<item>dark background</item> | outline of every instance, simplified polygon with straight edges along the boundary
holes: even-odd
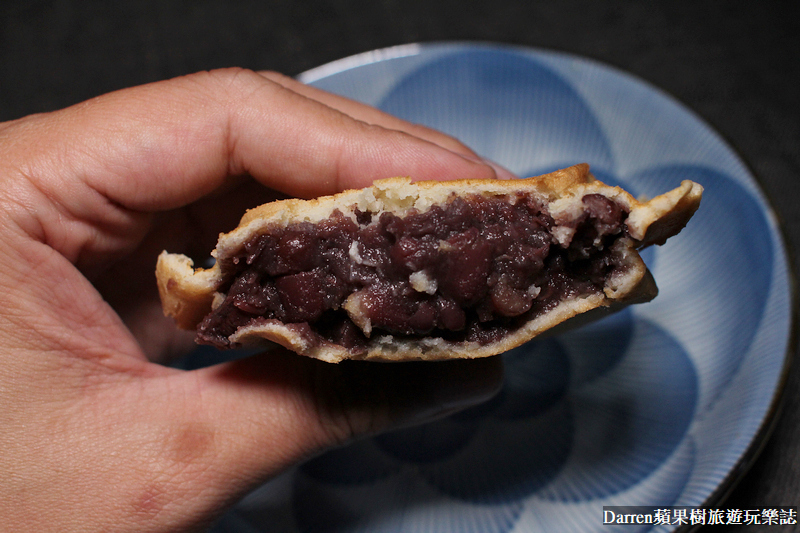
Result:
[[[789,2],[751,1],[518,1],[472,2],[457,0],[167,1],[112,2],[96,0],[2,1],[0,9],[0,121],[60,108],[111,90],[211,68],[233,66],[277,70],[291,75],[348,55],[397,44],[446,40],[491,41],[553,49],[584,55],[631,72],[674,95],[719,131],[743,157],[763,186],[783,223],[791,249],[800,246],[800,68],[800,23]],[[800,376],[796,370],[790,371],[786,392],[770,438],[766,440],[761,453],[726,501],[726,506],[744,508],[797,505],[800,493]],[[779,531],[779,526],[736,526],[734,531]]]

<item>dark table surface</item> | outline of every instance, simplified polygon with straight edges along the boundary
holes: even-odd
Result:
[[[467,2],[456,0],[427,0],[193,1],[143,0],[125,3],[95,0],[15,0],[0,5],[0,121],[60,108],[111,90],[211,68],[231,66],[276,70],[292,75],[347,55],[403,43],[451,40],[488,41],[545,48],[583,55],[628,71],[674,95],[708,122],[736,149],[756,175],[782,221],[789,247],[797,250],[800,240],[800,23],[788,2],[767,1],[586,1],[580,0]],[[800,373],[793,368],[774,427],[760,454],[725,502],[728,507],[751,508],[798,504],[800,490]],[[735,531],[779,531],[779,526],[735,526]]]

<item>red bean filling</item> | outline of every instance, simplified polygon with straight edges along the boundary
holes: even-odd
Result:
[[[238,327],[273,319],[290,325],[318,342],[332,342],[358,352],[368,341],[362,322],[367,319],[369,336],[388,334],[413,337],[436,336],[449,340],[487,343],[495,341],[528,320],[548,310],[567,297],[602,291],[606,277],[615,267],[609,250],[612,240],[624,234],[624,209],[604,196],[592,193],[583,197],[584,214],[568,226],[576,230],[568,246],[562,246],[550,235],[555,223],[535,197],[522,195],[503,197],[459,197],[423,212],[412,211],[402,218],[390,213],[356,212],[356,221],[336,211],[330,218],[318,223],[297,223],[253,237],[223,268],[232,272],[219,290],[227,297],[198,327],[198,342],[230,348],[229,337]],[[354,292],[363,315],[357,327],[342,306]]]

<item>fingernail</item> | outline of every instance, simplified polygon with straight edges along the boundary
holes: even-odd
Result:
[[[509,170],[496,162],[486,158],[478,156],[473,156],[470,154],[460,154],[466,159],[487,165],[494,169],[498,179],[508,180],[511,179],[516,179],[519,177]]]
[[[488,159],[482,158],[481,161],[494,169],[496,173],[498,179],[506,180],[511,179],[516,179],[519,177],[513,173],[509,170],[501,165],[495,162]]]

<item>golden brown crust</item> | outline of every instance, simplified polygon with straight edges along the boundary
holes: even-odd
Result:
[[[316,222],[325,219],[337,209],[347,214],[355,207],[373,212],[388,211],[401,214],[413,208],[422,211],[435,204],[445,202],[453,193],[464,194],[502,195],[523,192],[533,194],[545,202],[554,220],[567,219],[583,208],[581,200],[585,194],[598,193],[616,201],[630,211],[627,220],[628,231],[635,241],[617,252],[621,261],[627,265],[623,274],[609,280],[603,293],[564,301],[547,313],[530,321],[498,342],[482,345],[475,343],[452,343],[439,338],[401,339],[389,335],[373,336],[365,353],[355,354],[340,346],[310,341],[307,332],[296,325],[287,325],[273,320],[239,329],[230,339],[237,344],[271,341],[308,356],[332,362],[350,358],[393,361],[483,357],[506,351],[577,316],[602,307],[617,308],[628,304],[651,299],[656,293],[655,285],[635,249],[652,244],[659,244],[682,229],[697,209],[702,195],[702,186],[686,180],[678,188],[645,202],[639,201],[623,190],[594,180],[586,163],[541,176],[518,180],[470,180],[414,182],[407,178],[392,178],[375,182],[372,187],[309,200],[290,199],[269,203],[248,211],[234,230],[220,236],[216,249],[211,254],[218,260],[212,269],[194,269],[191,260],[181,255],[164,252],[159,256],[156,272],[165,315],[174,317],[179,327],[193,329],[222,297],[216,291],[224,276],[225,260],[253,235],[266,227],[302,221]]]
[[[216,287],[221,280],[219,269],[195,269],[192,260],[185,256],[178,254],[170,254],[162,251],[157,262],[157,283],[165,315],[173,317],[180,328],[187,329],[193,329],[211,309]]]

